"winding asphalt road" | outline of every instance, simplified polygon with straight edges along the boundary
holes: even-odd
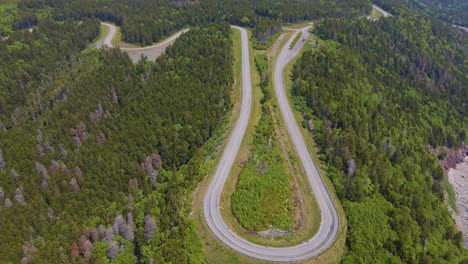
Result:
[[[251,73],[249,56],[248,35],[245,29],[234,26],[233,27],[241,32],[242,56],[242,88],[241,111],[238,119],[224,151],[214,176],[205,194],[203,202],[203,213],[206,221],[213,234],[229,247],[241,253],[254,258],[270,261],[281,262],[287,262],[304,260],[318,255],[331,246],[335,239],[339,228],[339,219],[335,207],[306,146],[288,102],[284,87],[283,71],[288,62],[300,51],[303,41],[308,38],[308,27],[301,29],[303,33],[302,39],[298,41],[297,45],[290,50],[289,47],[298,32],[294,33],[282,50],[277,60],[274,73],[274,79],[275,89],[282,115],[305,170],[321,212],[321,221],[319,229],[315,236],[306,242],[292,247],[282,248],[267,247],[255,244],[242,238],[229,229],[221,217],[219,203],[222,190],[239,150],[241,142],[244,136],[251,113],[252,95]],[[109,28],[109,32],[99,47],[113,47],[112,40],[116,32],[116,27],[107,23],[101,23]],[[185,31],[181,31],[161,43],[150,47],[138,48],[122,48],[122,50],[144,50],[168,44],[173,41]]]
[[[109,31],[103,40],[96,42],[95,45],[96,48],[105,48],[103,47],[113,48],[112,40],[114,37],[117,31],[115,26],[111,24],[103,22],[101,22],[101,25],[105,26]]]
[[[155,48],[166,45],[172,42],[176,39],[183,33],[184,33],[190,30],[188,29],[184,29],[174,34],[165,40],[161,42],[154,45],[142,47],[134,48],[120,48],[121,50],[128,51],[141,51]],[[108,33],[104,39],[101,47],[106,46],[113,49],[114,45],[112,43],[112,39],[114,38],[117,31],[116,26],[113,25],[108,23],[102,22],[101,23],[101,24],[109,29]]]
[[[229,139],[213,178],[205,194],[203,201],[203,213],[207,224],[215,236],[226,245],[234,250],[253,258],[277,262],[288,262],[305,260],[319,255],[333,244],[339,229],[339,218],[335,207],[307,148],[288,102],[284,86],[283,71],[288,62],[300,51],[302,39],[307,39],[309,27],[301,29],[303,37],[290,51],[289,47],[298,32],[294,33],[282,50],[277,60],[274,73],[274,79],[275,89],[282,115],[291,137],[305,170],[321,212],[321,222],[318,232],[310,240],[295,246],[282,248],[268,247],[255,244],[242,238],[229,229],[223,220],[220,211],[219,202],[222,190],[239,150],[241,142],[244,136],[251,112],[251,95],[252,87],[251,83],[248,38],[246,29],[232,26],[241,32],[242,52],[242,91],[241,112],[234,129]]]
[[[146,56],[149,60],[153,61],[160,55],[161,55],[165,48],[173,42],[183,33],[187,32],[190,29],[184,29],[172,35],[163,41],[158,43],[154,45],[142,47],[132,48],[127,48],[121,47],[120,49],[127,52],[132,60],[135,62],[141,59],[141,55]],[[98,48],[103,48],[105,47],[112,48],[116,47],[112,44],[112,40],[117,32],[117,28],[113,25],[105,22],[101,22],[101,24],[109,29],[109,32],[103,40],[96,42],[95,47]]]

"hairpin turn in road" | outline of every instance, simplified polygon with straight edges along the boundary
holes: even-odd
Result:
[[[340,223],[336,208],[312,158],[307,148],[288,102],[284,86],[283,72],[285,67],[299,52],[303,42],[308,38],[309,27],[302,28],[302,38],[292,49],[288,48],[299,31],[293,34],[279,54],[274,71],[274,80],[275,90],[282,115],[293,143],[302,163],[321,212],[321,220],[319,229],[315,235],[307,241],[295,246],[282,248],[270,247],[255,244],[241,237],[230,230],[223,220],[220,212],[219,201],[223,187],[228,177],[237,155],[249,121],[252,99],[252,87],[250,75],[250,67],[248,37],[246,30],[240,27],[232,26],[241,32],[242,52],[242,89],[241,112],[226,146],[212,180],[205,194],[203,201],[203,212],[206,223],[216,237],[230,248],[250,257],[263,260],[278,262],[287,262],[305,260],[319,255],[331,246],[335,240],[338,233]]]

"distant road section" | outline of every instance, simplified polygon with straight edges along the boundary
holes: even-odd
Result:
[[[103,40],[98,41],[95,43],[95,47],[98,48],[103,48],[105,47],[112,48],[114,47],[112,43],[113,38],[115,37],[116,31],[117,31],[115,26],[111,24],[107,23],[101,22],[101,26],[102,25],[108,28],[109,31]]]
[[[373,6],[372,4],[372,7],[382,13],[384,17],[391,16],[392,16],[392,15],[384,10],[378,6],[374,4]],[[465,27],[454,24],[452,24],[452,26],[463,30],[466,32],[468,32],[468,27]],[[450,24],[449,22],[448,24]]]
[[[243,28],[233,27],[241,32],[242,52],[242,91],[241,112],[226,146],[212,180],[205,194],[203,201],[203,212],[207,225],[218,239],[230,248],[250,257],[263,260],[278,262],[288,262],[305,260],[316,256],[328,249],[334,242],[339,229],[339,218],[334,204],[314,163],[305,143],[288,102],[284,86],[283,70],[286,65],[300,50],[304,42],[308,37],[308,27],[301,29],[303,36],[290,51],[289,47],[298,32],[293,35],[284,46],[278,58],[274,73],[275,88],[282,114],[289,132],[306,172],[322,215],[319,229],[314,237],[303,243],[292,247],[278,248],[258,245],[244,239],[230,230],[223,220],[220,211],[219,202],[222,190],[239,150],[241,142],[244,136],[251,112],[251,97],[252,87],[250,73],[250,65],[248,39],[247,31]]]
[[[161,42],[154,45],[144,47],[132,48],[119,48],[123,51],[127,52],[132,60],[133,62],[139,61],[142,55],[148,58],[148,60],[153,61],[163,53],[167,47],[171,45],[181,34],[186,32],[190,29],[184,29],[174,34],[168,38]],[[105,22],[101,22],[101,24],[109,29],[109,32],[103,40],[96,42],[95,47],[98,48],[103,48],[105,47],[112,48],[116,47],[112,43],[113,38],[114,38],[117,31],[116,26]]]
[[[461,26],[453,24],[452,25],[452,26],[463,30],[466,32],[468,32],[468,28],[466,27]]]
[[[375,5],[372,5],[373,8],[382,13],[384,17],[392,16],[392,15],[384,10],[378,6],[374,4]]]

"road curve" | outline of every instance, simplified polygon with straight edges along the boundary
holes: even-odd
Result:
[[[153,45],[149,46],[133,48],[120,48],[121,50],[128,51],[142,51],[155,48],[166,45],[172,42],[176,39],[183,33],[184,33],[190,30],[188,29],[184,29],[172,35],[168,38],[163,41]],[[100,48],[106,46],[110,48],[112,48],[115,46],[111,43],[117,31],[116,27],[112,24],[101,22],[101,24],[109,29],[108,33],[102,42],[102,46],[98,48]]]
[[[339,229],[339,218],[335,207],[307,148],[301,133],[290,108],[284,88],[283,70],[286,65],[299,51],[302,45],[300,40],[294,49],[289,50],[289,46],[298,32],[292,36],[282,50],[278,58],[274,73],[274,80],[276,93],[283,118],[304,167],[322,214],[319,230],[313,238],[301,244],[295,246],[282,248],[268,247],[255,244],[242,238],[229,229],[223,220],[220,211],[219,202],[222,190],[239,150],[241,142],[244,136],[251,112],[251,93],[252,87],[251,83],[248,38],[246,29],[232,26],[241,32],[242,52],[242,92],[241,111],[233,132],[232,132],[212,180],[205,194],[203,201],[203,212],[206,223],[216,237],[230,248],[250,257],[263,260],[278,262],[288,262],[305,260],[319,255],[333,244]],[[301,29],[305,40],[308,36],[308,27]]]
[[[114,47],[112,43],[112,41],[117,31],[115,26],[111,24],[102,22],[101,24],[109,29],[109,31],[105,38],[104,39],[102,45],[103,46],[105,47],[106,46],[110,48],[112,48]]]

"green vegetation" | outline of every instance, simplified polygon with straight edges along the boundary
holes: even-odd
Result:
[[[451,23],[462,26],[468,27],[468,1],[464,0],[412,0],[408,1],[398,0],[375,0],[374,2],[386,10],[391,10],[392,13],[399,14],[403,10],[408,7],[413,9],[417,11],[421,11],[429,14],[434,17],[446,22]]]
[[[373,8],[370,15],[369,16],[374,19],[381,19],[379,18],[383,17],[383,13],[374,8]]]
[[[447,197],[446,198],[447,201],[449,206],[456,212],[458,213],[458,209],[456,203],[456,196],[455,192],[448,179],[444,178],[441,183],[442,186],[444,191],[445,192]]]
[[[202,244],[197,234],[198,224],[191,218],[192,194],[196,186],[213,166],[227,125],[226,114],[230,111],[233,79],[233,54],[229,26],[214,21],[250,26],[255,47],[268,47],[280,33],[282,24],[307,19],[328,18],[349,18],[324,20],[316,32],[323,39],[317,51],[306,51],[293,72],[293,90],[297,104],[304,113],[305,125],[312,127],[322,160],[329,165],[328,174],[349,217],[348,250],[343,262],[455,263],[466,259],[466,251],[461,249],[461,236],[454,228],[443,202],[445,192],[450,204],[454,203],[453,194],[433,156],[427,150],[427,145],[456,147],[466,141],[468,118],[466,76],[467,40],[450,27],[423,15],[414,15],[402,5],[392,5],[395,16],[375,22],[351,19],[370,13],[370,2],[365,0],[301,1],[258,1],[206,0],[198,1],[38,0],[0,1],[0,230],[0,262],[61,263],[206,263],[203,248],[214,262],[259,262],[239,255],[211,240]],[[239,178],[239,188],[232,198],[232,212],[237,211],[241,224],[254,230],[273,228],[290,229],[295,223],[289,167],[296,171],[293,157],[283,154],[273,131],[284,129],[271,114],[276,111],[269,87],[266,58],[258,55],[256,62],[264,95],[261,120],[255,129],[251,154]],[[144,44],[156,42],[188,25],[192,30],[184,35],[155,62],[143,61],[134,65],[125,53],[113,49],[105,51],[87,49],[99,33],[99,20],[112,22],[121,27],[123,41]],[[459,1],[434,7],[428,0],[418,0],[418,10],[427,6],[428,13],[448,17],[448,21],[463,24],[465,9]],[[254,196],[253,185],[264,190],[265,197]],[[325,253],[338,255],[342,247]],[[281,246],[291,241],[274,241]],[[296,185],[305,185],[299,176]]]
[[[129,43],[137,43],[146,45],[157,42],[163,38],[187,26],[201,26],[220,20],[233,24],[252,28],[253,36],[259,47],[268,45],[272,36],[280,31],[282,23],[288,23],[327,17],[356,17],[369,13],[371,9],[370,2],[365,0],[356,0],[352,1],[342,0],[321,1],[315,0],[305,1],[301,0],[279,1],[269,0],[265,1],[235,0],[169,1],[161,0],[139,0],[133,1],[111,0],[20,0],[19,5],[20,9],[27,11],[32,8],[41,8],[48,7],[53,8],[52,17],[58,20],[69,18],[80,21],[83,17],[96,17],[103,21],[111,21],[120,26],[123,34],[122,40]]]
[[[143,61],[134,66],[125,54],[115,49],[107,51],[89,50],[77,53],[54,49],[49,52],[73,53],[72,68],[62,67],[48,83],[36,84],[44,94],[31,90],[31,97],[26,97],[24,111],[20,107],[15,113],[23,117],[22,122],[0,129],[1,166],[0,174],[1,199],[0,218],[5,224],[0,226],[2,247],[0,251],[3,260],[18,263],[23,257],[39,262],[81,263],[85,261],[111,260],[123,263],[135,262],[149,263],[152,259],[160,263],[204,263],[204,257],[196,230],[198,225],[189,218],[193,189],[206,173],[205,155],[217,145],[205,144],[217,129],[230,107],[230,94],[232,83],[232,57],[229,25],[208,26],[202,29],[195,28],[185,34],[154,63]],[[68,31],[58,30],[54,33],[65,37]],[[40,112],[38,102],[46,102]]]
[[[248,230],[259,231],[270,229],[274,229],[291,230],[295,224],[292,216],[294,209],[292,203],[292,194],[288,175],[284,167],[284,160],[278,148],[273,121],[270,111],[269,106],[264,106],[261,120],[256,129],[252,151],[246,164],[239,176],[237,186],[232,198],[232,209],[234,215],[242,226]]]
[[[353,20],[326,20],[317,26],[316,33],[332,45],[322,45],[319,49],[305,52],[292,71],[293,92],[320,149],[320,158],[329,164],[328,174],[345,209],[349,230],[347,238],[348,252],[342,263],[418,263],[422,262],[447,263],[456,263],[467,260],[467,253],[461,243],[462,236],[455,228],[444,202],[443,173],[437,162],[437,158],[428,151],[427,145],[456,147],[466,141],[468,108],[465,101],[459,98],[467,98],[465,66],[467,55],[468,41],[448,25],[425,16],[402,12],[400,16],[372,22],[365,19]]]
[[[301,39],[302,35],[302,31],[299,31],[295,38],[293,40],[291,44],[290,45],[289,49],[292,49],[298,42]]]
[[[10,127],[24,123],[30,119],[34,119],[49,108],[53,107],[54,103],[47,100],[60,100],[60,92],[53,89],[46,89],[55,80],[61,78],[60,73],[64,73],[72,67],[81,50],[85,49],[89,44],[99,33],[99,23],[97,19],[84,19],[81,24],[71,20],[61,23],[50,20],[43,20],[35,27],[34,31],[20,30],[11,33],[8,38],[0,43],[0,78],[1,82],[0,91],[0,126]]]
[[[275,34],[268,37],[267,37],[266,41],[265,41],[261,43],[256,39],[258,38],[253,38],[252,45],[255,50],[266,50],[272,46],[278,38],[283,32],[282,30],[281,30],[276,33]]]
[[[281,151],[281,157],[284,158],[284,165],[291,184],[291,189],[294,193],[293,198],[294,209],[293,218],[296,223],[293,230],[288,234],[283,235],[272,240],[270,237],[262,237],[257,235],[257,233],[248,231],[241,225],[232,212],[232,195],[236,190],[238,178],[250,156],[250,145],[255,135],[255,129],[259,122],[262,115],[261,103],[265,100],[265,96],[274,98],[273,88],[271,84],[253,90],[253,106],[251,119],[248,126],[247,131],[240,148],[240,152],[235,162],[238,166],[234,166],[226,183],[220,201],[221,213],[227,226],[242,237],[254,243],[277,247],[286,247],[296,245],[312,237],[318,229],[320,221],[320,212],[317,205],[309,184],[302,167],[296,154],[293,150],[292,143],[288,136],[288,132],[281,119],[279,110],[275,103],[275,100],[268,100],[270,115],[272,116],[275,130],[275,134],[280,143],[277,149]],[[287,39],[283,38],[271,48],[266,51],[262,51],[251,49],[251,64],[255,65],[255,59],[256,55],[261,55],[256,58],[261,60],[266,64],[267,60],[264,54],[268,54],[268,65],[274,65],[275,56],[285,43]],[[209,235],[210,230],[205,230],[205,235],[208,239],[208,248],[210,259],[217,259],[223,251],[215,252],[211,250],[214,246],[220,243],[213,242],[217,239]],[[262,81],[268,79],[272,71],[270,66],[269,72],[261,74],[255,69],[252,73],[252,79],[254,84],[260,85]],[[230,252],[228,256],[239,254]],[[247,261],[243,258],[242,263]],[[320,260],[328,259],[325,257]]]
[[[271,96],[267,87],[270,83],[268,73],[268,59],[266,55],[257,55],[255,58],[256,65],[261,77],[260,85],[265,95],[262,101],[262,115],[256,128],[249,157],[239,176],[235,192],[232,197],[232,208],[233,214],[244,228],[255,231],[260,231],[270,229],[274,229],[291,230],[294,226],[295,222],[292,216],[294,211],[291,186],[287,172],[285,168],[285,161],[279,148],[279,143],[276,134],[275,124],[271,112],[271,106],[268,101]]]
[[[93,43],[95,42],[104,40],[104,39],[107,35],[109,32],[109,28],[105,26],[101,25],[100,26],[100,32],[99,36],[95,39]]]
[[[1,4],[0,2],[0,38],[3,37],[7,36],[12,30],[12,29],[13,22],[16,15],[17,8],[16,10],[16,4]]]
[[[345,243],[348,230],[346,216],[343,208],[337,196],[336,191],[331,181],[328,177],[328,165],[322,158],[319,147],[316,143],[313,137],[313,133],[304,118],[303,112],[301,112],[302,106],[296,104],[297,98],[292,93],[292,89],[294,82],[291,77],[293,68],[301,58],[304,52],[317,48],[317,41],[322,45],[324,41],[318,40],[317,36],[310,34],[308,40],[300,50],[297,56],[291,60],[285,68],[284,73],[285,87],[289,102],[294,110],[293,113],[297,122],[303,125],[299,127],[309,151],[324,181],[326,187],[329,191],[332,199],[336,206],[340,221],[340,228],[335,241],[324,253],[309,261],[303,263],[339,263],[347,250]],[[321,215],[317,204],[311,214],[307,213],[304,215],[310,215],[317,216],[316,221],[320,221],[320,217]],[[305,176],[302,181],[298,183],[301,186],[311,185]],[[309,23],[300,26],[299,28],[310,25]],[[314,194],[310,191],[311,195],[315,199]],[[319,226],[318,224],[315,228],[318,230]],[[303,219],[307,221],[308,217]]]

